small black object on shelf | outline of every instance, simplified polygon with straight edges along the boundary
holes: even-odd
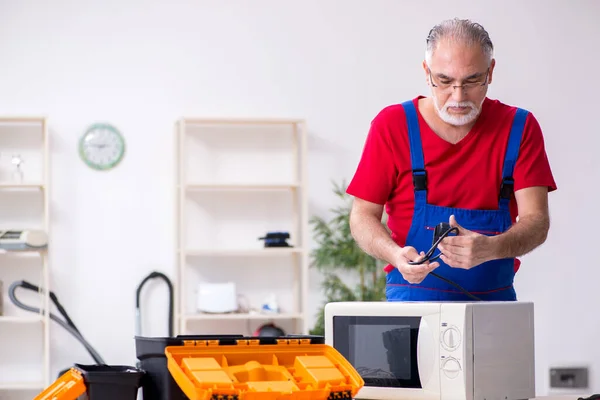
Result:
[[[264,237],[260,237],[259,240],[264,240],[264,247],[293,247],[286,241],[290,238],[290,234],[287,232],[268,232]]]
[[[278,326],[272,323],[267,323],[260,326],[253,334],[254,337],[285,337],[286,335],[284,330]]]

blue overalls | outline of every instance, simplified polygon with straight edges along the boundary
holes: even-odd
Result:
[[[525,109],[517,109],[512,125],[504,161],[502,185],[500,189],[499,206],[497,210],[485,210],[442,207],[427,203],[427,175],[425,169],[417,111],[412,101],[408,101],[403,104],[407,121],[413,176],[415,202],[413,218],[405,245],[414,247],[419,253],[428,251],[433,243],[433,228],[441,222],[448,222],[451,215],[455,216],[458,223],[464,228],[488,235],[505,232],[512,225],[509,204],[513,189],[512,173],[518,156],[522,133],[528,113]],[[469,270],[450,267],[440,259],[435,260],[441,264],[433,272],[454,282],[478,298],[485,301],[516,301],[516,293],[513,286],[515,259],[509,258],[486,262]],[[388,301],[472,301],[469,297],[458,289],[435,276],[429,275],[419,284],[411,284],[404,279],[397,268],[393,268],[387,275],[386,297]]]

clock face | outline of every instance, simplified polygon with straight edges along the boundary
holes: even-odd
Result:
[[[94,124],[86,131],[80,140],[79,145],[79,152],[81,157],[86,164],[92,168],[99,170],[105,170],[113,168],[122,160],[125,150],[125,143],[123,137],[116,128],[108,124]]]

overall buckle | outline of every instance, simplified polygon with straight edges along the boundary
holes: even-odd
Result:
[[[503,179],[500,190],[500,197],[504,199],[510,199],[512,195],[514,192],[514,181],[512,177],[511,177]]]
[[[427,174],[425,170],[423,169],[415,169],[417,170],[413,170],[413,180],[414,190],[417,191],[426,190],[427,182]]]

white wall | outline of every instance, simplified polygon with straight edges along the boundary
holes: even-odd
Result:
[[[0,114],[45,114],[51,118],[52,156],[52,287],[86,337],[111,364],[134,364],[134,289],[142,277],[155,268],[173,276],[172,126],[181,115],[209,116],[306,117],[311,132],[309,173],[311,212],[324,215],[335,200],[331,194],[330,179],[351,178],[371,119],[381,108],[428,92],[421,67],[424,39],[434,22],[456,16],[475,18],[488,29],[497,49],[497,70],[489,96],[533,110],[542,124],[559,191],[551,195],[552,229],[546,246],[526,258],[517,280],[520,298],[536,302],[537,387],[540,394],[548,393],[548,367],[560,365],[589,365],[594,392],[600,392],[600,363],[597,356],[599,329],[597,286],[600,273],[595,263],[598,181],[600,173],[596,163],[598,94],[600,87],[597,77],[600,3],[594,0],[564,1],[552,6],[548,1],[456,2],[362,1],[177,1],[62,1],[46,2],[1,0],[0,5]],[[111,121],[125,133],[128,149],[123,165],[108,173],[94,173],[81,162],[76,151],[77,140],[88,125],[99,120]],[[75,362],[92,362],[81,346],[54,323],[52,327],[52,375]],[[165,287],[155,285],[143,306],[154,314],[144,327],[145,335],[166,335]],[[318,281],[312,279],[313,305],[320,303]]]

